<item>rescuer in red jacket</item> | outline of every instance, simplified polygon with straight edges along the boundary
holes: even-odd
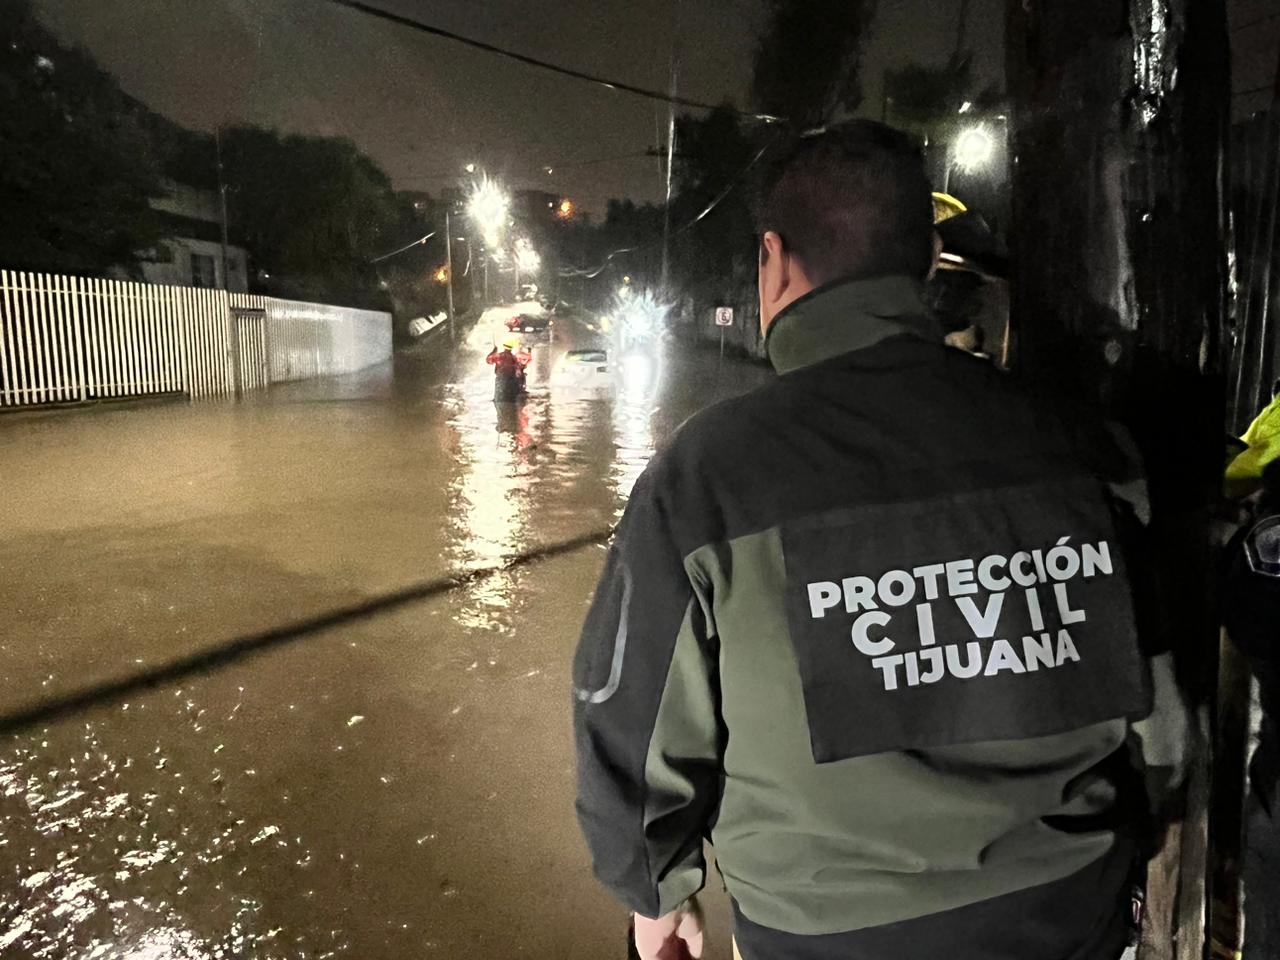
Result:
[[[520,344],[517,338],[509,338],[504,341],[501,351],[496,345],[486,357],[487,363],[495,367],[495,389],[494,398],[496,402],[513,402],[524,392],[526,377],[525,370],[531,359],[529,351],[520,348]]]

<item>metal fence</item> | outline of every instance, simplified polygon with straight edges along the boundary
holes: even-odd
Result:
[[[262,389],[274,382],[351,372],[390,358],[391,322],[389,314],[212,290],[0,270],[0,408],[173,393],[202,398]]]

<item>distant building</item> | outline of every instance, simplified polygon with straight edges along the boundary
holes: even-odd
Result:
[[[224,286],[221,238],[221,208],[216,192],[170,182],[167,196],[151,200],[151,205],[161,216],[166,237],[142,262],[143,279],[151,284],[220,288]],[[229,244],[226,249],[226,289],[235,292],[248,292],[248,256],[245,248]]]

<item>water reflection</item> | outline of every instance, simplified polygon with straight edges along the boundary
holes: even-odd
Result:
[[[450,427],[456,444],[455,471],[451,486],[450,533],[450,566],[456,569],[490,568],[528,549],[535,538],[530,529],[530,515],[542,481],[539,450],[549,440],[545,372],[549,363],[547,343],[531,343],[533,359],[528,368],[528,397],[517,403],[493,402],[493,369],[482,362],[496,337],[498,317],[489,316],[472,330],[460,354],[445,398]],[[454,618],[465,626],[502,632],[509,627],[515,574],[503,573],[466,586]]]
[[[647,465],[654,452],[654,441],[652,425],[653,410],[649,403],[621,399],[614,409],[614,440],[616,452],[611,471],[611,479],[617,495],[616,517],[621,515],[634,484]]]
[[[528,395],[520,404],[493,403],[493,372],[482,360],[494,341],[505,337],[497,314],[489,315],[473,329],[459,357],[446,399],[457,468],[451,487],[451,559],[458,568],[490,567],[537,544],[577,534],[616,518],[654,450],[653,417],[660,385],[661,354],[656,350],[636,351],[612,361],[607,390],[567,389],[556,377],[568,350],[599,346],[569,318],[560,320],[554,340],[538,338],[525,344],[534,356],[528,368]],[[466,626],[502,631],[509,625],[515,577],[504,573],[468,587],[455,617]]]
[[[161,692],[3,744],[0,754],[0,957],[313,960],[344,954],[364,960],[425,955],[434,941],[451,943],[452,955],[505,955],[488,896],[496,886],[527,937],[546,935],[546,957],[561,928],[541,912],[539,891],[516,889],[531,866],[525,784],[570,762],[558,750],[568,645],[595,576],[592,554],[478,580],[438,605],[405,612],[394,642],[382,621],[253,663],[244,675],[262,678],[264,695],[255,705],[234,685]],[[113,544],[93,569],[114,603],[123,590],[131,604],[117,608],[98,598],[103,625],[64,619],[81,601],[90,573],[49,601],[48,630],[69,664],[91,647],[117,658],[125,628],[153,638],[147,656],[166,658],[229,635],[223,597],[271,605],[262,628],[284,619],[300,589],[321,609],[345,587],[370,592],[459,569],[494,566],[521,552],[608,526],[669,427],[711,398],[713,371],[688,350],[671,351],[676,372],[664,383],[661,353],[609,365],[609,390],[557,392],[550,381],[565,351],[599,345],[568,322],[553,340],[535,343],[529,397],[519,405],[494,405],[489,329],[477,328],[452,365],[411,364],[387,400],[332,408],[313,421],[302,404],[231,407],[217,423],[245,447],[244,463],[264,462],[266,477],[236,488],[245,523],[264,523],[280,536],[246,537],[234,552],[218,552],[195,529],[163,527],[156,535],[206,559],[186,572],[168,558],[149,567]],[[546,823],[538,838],[551,871],[576,870],[569,776],[545,777]],[[315,506],[278,519],[279,504],[298,496],[275,475],[284,449],[297,459],[296,475],[326,478],[308,491]],[[186,576],[196,591],[225,580],[207,612],[181,620]],[[290,575],[268,564],[263,578],[251,562],[269,551]],[[48,588],[32,580],[15,608]],[[392,559],[354,566],[343,553]],[[211,543],[221,536],[222,516],[208,522]],[[13,676],[5,679],[23,697],[31,685]],[[335,744],[327,732],[335,728],[357,739]],[[398,734],[375,734],[380,715]],[[492,941],[467,952],[478,930]],[[148,617],[146,604],[180,614]],[[359,872],[366,855],[380,870]],[[327,537],[311,533],[338,519]]]
[[[237,815],[220,788],[201,798],[206,781],[219,783],[225,774],[181,763],[159,741],[136,750],[105,748],[96,724],[84,723],[29,738],[16,738],[0,765],[0,811],[4,812],[0,851],[4,878],[0,893],[0,956],[51,960],[227,960],[247,956],[268,960],[336,956],[338,947],[324,951],[296,936],[292,943],[276,942],[281,931],[261,921],[261,903],[242,894],[251,861],[257,871],[269,870],[299,855],[292,845],[261,847],[257,838],[279,830]],[[168,727],[204,729],[205,712],[178,690]],[[189,926],[196,918],[206,930],[200,934]]]
[[[612,481],[618,500],[616,515],[621,515],[632,488],[654,453],[655,441],[653,423],[657,411],[656,400],[661,383],[663,352],[660,344],[655,344],[651,349],[630,351],[617,363],[619,382],[613,417],[615,454],[611,470]]]

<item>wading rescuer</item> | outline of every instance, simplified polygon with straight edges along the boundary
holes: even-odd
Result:
[[[495,368],[495,383],[494,398],[496,402],[514,402],[524,393],[526,382],[526,369],[531,359],[531,355],[527,350],[521,349],[519,340],[513,337],[505,339],[501,351],[496,345],[487,356],[486,361]]]
[[[1141,475],[1124,441],[1105,429],[1066,421],[988,364],[946,346],[920,295],[934,260],[930,191],[918,148],[905,136],[877,123],[855,122],[795,140],[766,174],[759,209],[760,318],[777,381],[693,417],[636,483],[587,618],[573,670],[579,815],[599,878],[632,910],[641,957],[701,956],[703,926],[694,898],[705,882],[704,840],[710,839],[730,898],[741,957],[888,960],[1097,960],[1119,957],[1126,946],[1141,807],[1180,775],[1185,719],[1155,611]]]

